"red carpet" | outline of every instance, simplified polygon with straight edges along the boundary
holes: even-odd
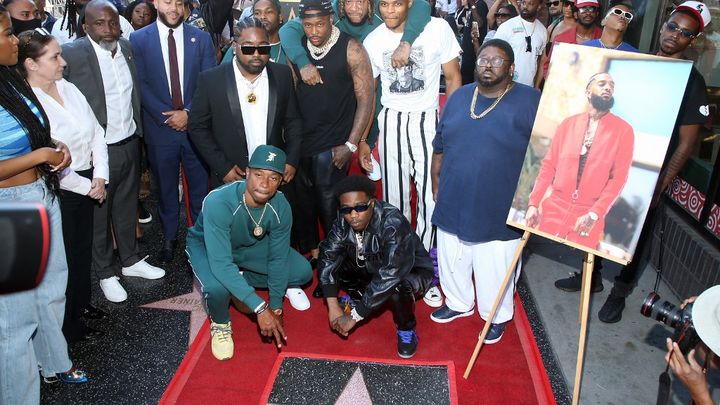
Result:
[[[448,324],[437,324],[428,319],[432,309],[420,301],[417,305],[419,348],[413,360],[419,363],[438,362],[454,362],[457,393],[460,404],[554,404],[554,398],[522,305],[516,296],[516,315],[498,344],[484,346],[469,379],[465,380],[462,376],[483,324],[477,315],[459,319]],[[218,361],[212,355],[209,343],[210,338],[208,323],[203,327],[174,376],[161,400],[160,404],[197,404],[209,401],[215,404],[259,403],[269,380],[275,377],[272,372],[278,358],[278,352],[273,345],[261,341],[256,322],[231,308],[236,355],[229,361]],[[285,328],[288,338],[287,346],[282,349],[287,352],[312,354],[321,357],[348,356],[402,363],[396,353],[396,335],[391,313],[387,311],[356,328],[346,340],[330,331],[325,307],[322,300],[311,298],[312,308],[305,312],[297,312],[286,303]],[[307,287],[306,293],[310,293],[313,288]]]

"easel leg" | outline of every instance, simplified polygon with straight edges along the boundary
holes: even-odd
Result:
[[[492,321],[494,318],[503,296],[514,273],[520,257],[530,235],[530,231],[525,231],[516,250],[511,264],[506,274],[491,310],[488,316],[478,341],[464,373],[463,378],[467,379],[474,364],[484,343],[485,338],[489,331]]]
[[[574,384],[572,405],[577,405],[579,401],[582,376],[583,371],[584,357],[586,342],[590,292],[593,267],[595,258],[594,254],[588,253],[584,263],[582,291],[581,295],[582,299],[580,307],[580,318],[581,326],[579,338],[578,353],[576,364],[576,371]]]
[[[587,264],[588,257],[587,254],[583,261],[583,266],[581,272],[581,282],[580,301],[578,315],[578,321],[579,325],[582,322],[583,304],[585,301],[585,294],[590,292],[583,288],[586,282],[586,279],[591,279],[591,272],[585,271]]]

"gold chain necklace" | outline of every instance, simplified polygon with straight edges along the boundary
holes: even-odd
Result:
[[[248,207],[246,203],[245,193],[243,193],[242,198],[244,206],[250,218],[255,225],[253,232],[254,237],[261,237],[264,231],[260,223],[262,220],[266,211],[267,203],[265,204],[262,212],[260,217],[258,221],[256,221],[250,212]]]
[[[472,102],[470,108],[470,114],[471,118],[476,120],[484,117],[493,110],[513,86],[513,82],[510,82],[508,85],[496,100],[486,109],[479,115],[475,114],[475,109],[477,100],[479,93],[477,85],[474,91]]]

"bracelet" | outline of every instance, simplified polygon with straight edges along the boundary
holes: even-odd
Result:
[[[359,322],[363,320],[364,318],[358,314],[356,308],[353,308],[350,314],[351,317],[354,321]]]
[[[259,315],[268,309],[268,304],[265,302],[263,302],[260,306],[256,308],[254,312],[255,312],[256,315]]]
[[[367,138],[363,139],[360,139],[359,143],[367,143]]]

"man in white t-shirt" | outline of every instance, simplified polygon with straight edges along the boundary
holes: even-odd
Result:
[[[539,60],[547,41],[547,31],[544,25],[537,19],[537,15],[541,0],[526,0],[520,3],[520,15],[508,20],[498,28],[494,38],[504,40],[512,46],[515,56],[515,68],[513,80],[520,83],[538,88],[539,82],[542,77],[542,69],[538,70]]]
[[[426,249],[430,249],[431,235],[431,218],[434,207],[429,169],[431,161],[432,146],[439,105],[440,74],[444,73],[448,98],[461,84],[459,60],[461,49],[447,22],[438,18],[432,18],[412,46],[407,66],[397,69],[392,67],[391,58],[402,37],[409,7],[413,0],[379,0],[379,12],[385,23],[379,26],[365,38],[364,45],[370,57],[374,78],[380,78],[382,89],[381,103],[383,107],[378,116],[379,134],[379,149],[383,180],[383,195],[386,201],[400,209],[408,220],[412,222],[410,204],[410,180],[412,176],[418,197],[416,230]]]

